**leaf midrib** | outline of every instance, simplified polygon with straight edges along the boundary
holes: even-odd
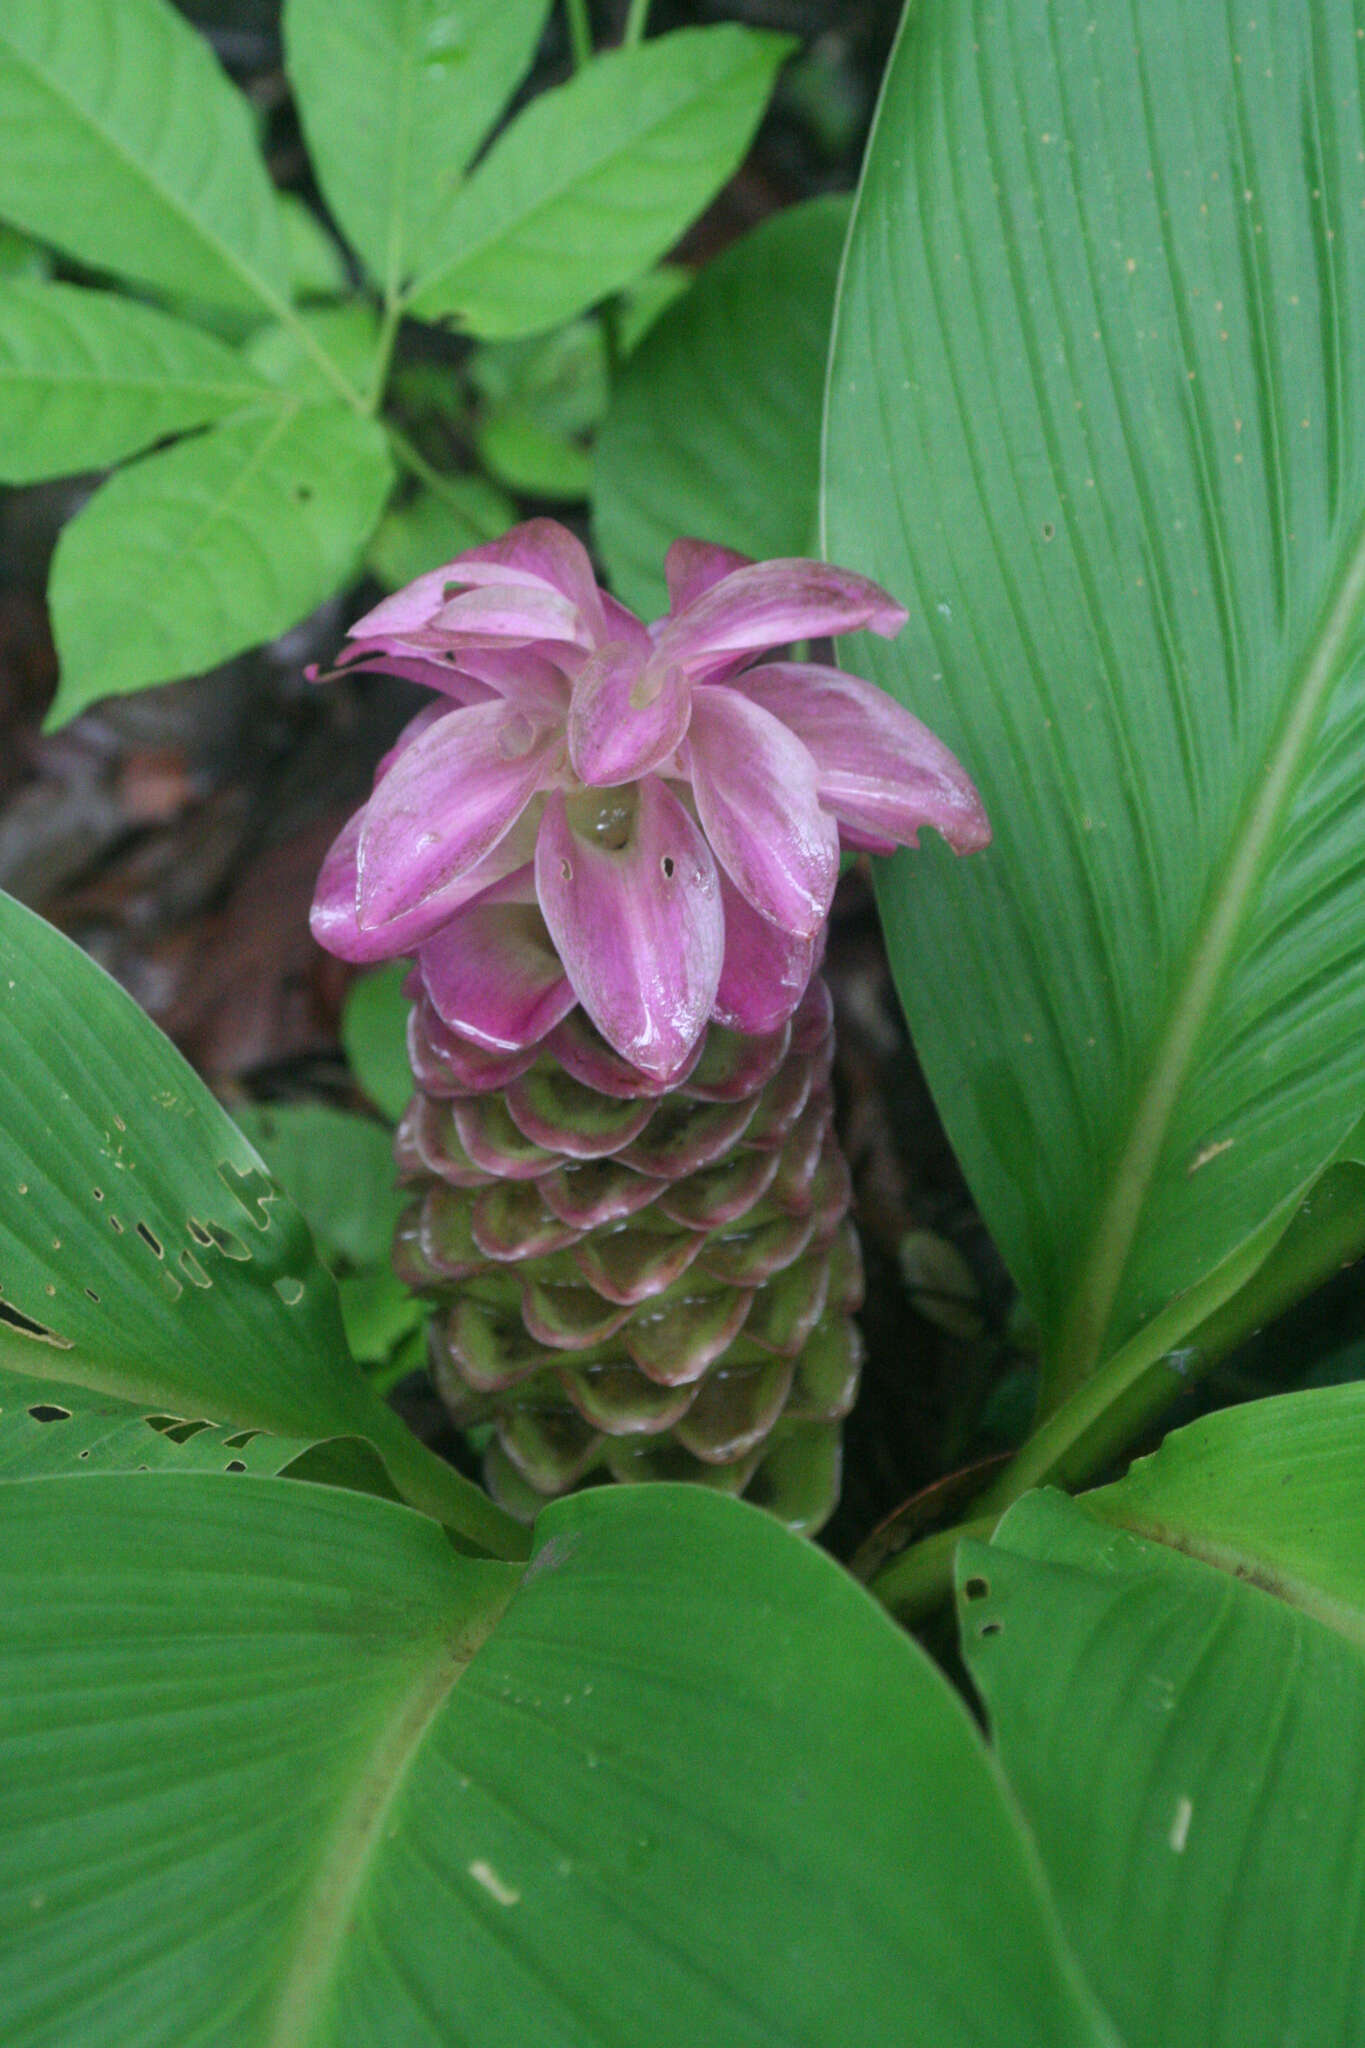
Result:
[[[1186,970],[1134,1106],[1124,1142],[1052,1358],[1052,1396],[1058,1405],[1084,1381],[1102,1358],[1108,1324],[1186,1078],[1234,954],[1242,928],[1274,853],[1277,827],[1291,798],[1365,600],[1365,515],[1361,514],[1314,630],[1293,670],[1287,710],[1253,797],[1231,841],[1222,874],[1192,939]]]
[[[234,248],[215,234],[190,209],[183,197],[157,180],[149,166],[136,157],[122,141],[95,118],[95,113],[14,44],[7,41],[4,46],[20,70],[25,70],[38,87],[70,112],[152,193],[262,302],[280,318],[287,318],[291,309],[271,285],[242,258]]]
[[[447,1698],[500,1618],[516,1586],[511,1572],[499,1595],[430,1645],[425,1660],[408,1673],[374,1732],[362,1764],[340,1798],[333,1822],[320,1843],[312,1877],[294,1909],[294,1940],[279,1988],[263,2023],[260,2048],[302,2048],[308,2041],[329,2039],[329,1993],[338,1972],[359,1899],[387,1835],[390,1816],[419,1751]]]
[[[97,121],[92,111],[11,42],[2,43],[19,69],[23,71],[51,98],[72,113],[156,198],[212,252],[284,326],[299,335],[341,397],[357,411],[362,410],[361,400],[319,345],[290,302],[226,242],[212,232],[191,210],[186,200],[156,179],[150,167],[138,159],[119,138]]]

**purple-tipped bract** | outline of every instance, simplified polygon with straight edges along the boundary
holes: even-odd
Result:
[[[854,574],[803,559],[758,563],[694,540],[677,541],[667,555],[670,614],[648,628],[598,587],[585,548],[557,522],[536,519],[428,574],[379,605],[353,629],[348,664],[405,675],[438,693],[380,765],[371,797],[328,853],[313,906],[313,932],[326,948],[357,963],[414,955],[428,1002],[449,1031],[496,1056],[540,1043],[578,1003],[616,1053],[660,1086],[682,1073],[711,1021],[744,1033],[773,1032],[795,1013],[814,971],[844,845],[886,852],[931,825],[961,854],[985,845],[990,828],[961,764],[919,721],[875,687],[822,665],[763,659],[775,647],[865,628],[891,638],[907,616],[876,584]]]

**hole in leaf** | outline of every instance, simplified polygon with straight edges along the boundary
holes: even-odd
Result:
[[[1041,531],[1044,542],[1051,542],[1055,536],[1056,527],[1053,522],[1048,521],[1043,523]]]
[[[124,1226],[118,1217],[110,1212],[108,1220],[112,1229],[118,1234],[123,1234]]]
[[[1002,1632],[1003,1624],[999,1619],[993,1619],[982,1622],[977,1633],[983,1638],[994,1636]]]
[[[271,1220],[267,1204],[280,1199],[280,1191],[265,1172],[255,1167],[239,1169],[226,1160],[217,1167],[218,1176],[241,1207],[254,1227],[262,1231],[269,1230]]]
[[[164,1258],[164,1247],[144,1221],[139,1221],[136,1227],[137,1233],[155,1254],[159,1258]]]
[[[249,1262],[253,1255],[249,1247],[231,1231],[216,1224],[210,1224],[205,1242],[215,1247],[225,1257],[236,1262]]]
[[[665,854],[661,860],[661,867],[663,875],[666,880],[671,880],[675,872],[675,863],[672,856]]]
[[[294,1306],[302,1299],[304,1292],[303,1282],[292,1276],[285,1276],[274,1283],[275,1290],[286,1306]]]
[[[61,1349],[73,1349],[73,1341],[61,1336],[54,1330],[36,1321],[6,1302],[0,1299],[0,1324],[8,1325],[19,1334]]]
[[[984,1577],[972,1576],[965,1581],[963,1589],[964,1597],[969,1601],[975,1601],[987,1597],[990,1589],[988,1581]]]
[[[167,1440],[180,1444],[187,1442],[209,1426],[204,1419],[185,1421],[178,1421],[159,1431]]]
[[[93,1303],[99,1306],[101,1299],[100,1295],[94,1290],[87,1287],[84,1291],[88,1299]]]
[[[245,1472],[247,1468],[244,1462],[240,1460],[235,1459],[228,1462],[224,1469],[229,1472]]]
[[[568,882],[573,879],[573,870],[571,862],[566,858],[561,860],[561,876],[564,881]]]
[[[194,1286],[203,1289],[209,1289],[213,1283],[210,1277],[196,1258],[187,1248],[179,1254],[178,1263],[181,1269]]]
[[[224,1439],[224,1447],[231,1449],[245,1448],[256,1436],[261,1434],[260,1430],[252,1429],[246,1429]]]
[[[90,1448],[87,1447],[80,1450],[77,1454],[79,1459],[88,1459],[90,1455]]]
[[[104,1194],[102,1189],[96,1187],[92,1189],[93,1200],[101,1203],[104,1199]]]
[[[28,1413],[31,1418],[40,1423],[50,1423],[71,1419],[71,1410],[52,1404],[37,1403],[29,1407]]]
[[[194,1217],[187,1217],[187,1227],[191,1235],[200,1246],[207,1248],[211,1246],[213,1240],[208,1229],[197,1221]]]

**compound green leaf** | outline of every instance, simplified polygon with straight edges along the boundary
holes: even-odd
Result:
[[[958,1569],[965,1655],[986,1702],[999,1759],[1042,1856],[1072,1946],[1130,2048],[1354,2048],[1365,2039],[1365,1890],[1360,1879],[1365,1791],[1356,1762],[1365,1739],[1365,1665],[1360,1628],[1365,1552],[1359,1508],[1365,1435],[1358,1401],[1351,1417],[1337,1410],[1353,1445],[1354,1485],[1338,1485],[1300,1420],[1282,1419],[1319,1476],[1300,1482],[1273,1448],[1278,1421],[1260,1433],[1265,1459],[1242,1443],[1242,1480],[1271,1488],[1287,1477],[1296,1507],[1315,1501],[1320,1528],[1303,1532],[1295,1572],[1313,1551],[1341,1593],[1350,1579],[1351,1630],[1341,1633],[1313,1598],[1295,1606],[1289,1572],[1236,1558],[1248,1531],[1227,1546],[1224,1570],[1112,1526],[1057,1494],[1031,1494],[1006,1515],[991,1546],[963,1544]],[[1126,1519],[1122,1488],[1113,1489],[1105,1512]],[[1193,1476],[1193,1446],[1167,1468]],[[1163,1486],[1158,1462],[1147,1491],[1154,1499]]]
[[[532,61],[548,11],[548,0],[471,0],[453,9],[447,0],[286,0],[284,23],[288,64],[313,162],[332,213],[379,286],[391,297],[435,244],[466,165]]]
[[[295,625],[347,579],[380,515],[394,476],[382,428],[339,404],[299,403],[260,410],[142,459],[111,477],[62,533],[54,561],[50,597],[62,679],[52,718],[61,722],[101,697],[204,670]]]
[[[956,866],[940,850],[898,858],[881,891],[899,981],[928,1070],[977,1196],[1039,1319],[1057,1393],[1066,1392],[1244,1244],[1329,1161],[1365,1104],[1359,1046],[1365,1019],[1365,786],[1357,772],[1365,714],[1365,349],[1365,123],[1357,59],[1365,20],[1349,0],[1287,0],[1190,8],[1178,0],[1008,0],[990,9],[951,0],[910,12],[888,83],[850,243],[829,383],[827,540],[831,555],[881,577],[913,610],[895,649],[860,648],[856,658],[945,735],[979,780],[997,836],[990,853]]]
[[[705,538],[761,559],[810,554],[817,526],[822,403],[835,285],[849,214],[845,199],[826,197],[774,214],[707,266],[689,292],[658,319],[627,364],[596,448],[593,488],[594,531],[617,594],[645,617],[655,617],[668,608],[662,568],[666,548],[679,534]]]
[[[203,1084],[133,1002],[72,944],[11,899],[0,895],[0,1356],[5,1371],[67,1382],[160,1413],[310,1439],[354,1433],[373,1441],[407,1497],[443,1513],[490,1547],[519,1535],[475,1487],[426,1452],[373,1393],[348,1354],[333,1278],[321,1263],[304,1220]]]
[[[538,96],[495,143],[450,204],[437,246],[411,294],[409,310],[425,320],[452,319],[485,338],[512,337],[546,330],[616,291],[661,257],[735,170],[762,115],[776,70],[793,46],[788,39],[730,25],[682,30],[595,58],[563,86]]]
[[[1117,2048],[1067,1959],[1024,1837],[964,1709],[937,1672],[831,1561],[753,1509],[694,1487],[602,1490],[549,1509],[527,1571],[460,1558],[433,1523],[386,1501],[281,1480],[147,1474],[33,1481],[0,1488],[0,1918],[5,1940],[5,2034],[9,2047],[154,2048],[636,2048]]]
[[[268,397],[267,386],[245,358],[201,331],[156,310],[113,294],[46,282],[9,284],[0,290],[0,480],[13,484],[109,466],[163,438],[209,422]]]
[[[0,215],[90,267],[180,295],[239,310],[282,309],[289,296],[289,269],[279,210],[254,138],[251,112],[221,71],[204,40],[166,0],[6,0],[0,16]]]

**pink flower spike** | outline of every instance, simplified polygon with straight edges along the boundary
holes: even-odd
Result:
[[[605,637],[602,597],[588,552],[572,532],[554,520],[540,518],[522,523],[498,539],[469,549],[444,571],[448,584],[484,584],[537,583],[560,593],[575,607],[588,631],[588,644],[595,644]]]
[[[707,841],[743,897],[760,913],[792,936],[812,940],[828,913],[838,875],[838,833],[833,820],[820,808],[814,761],[793,734],[771,714],[727,686],[706,686],[695,689],[688,747],[694,796]]]
[[[369,964],[410,954],[459,909],[479,896],[525,862],[534,840],[517,825],[479,864],[405,914],[370,930],[361,926],[358,917],[357,853],[365,812],[359,812],[347,823],[326,856],[317,882],[309,925],[318,943],[337,956],[357,964]]]
[[[812,561],[783,559],[740,568],[706,589],[666,622],[657,643],[661,658],[679,661],[694,680],[703,680],[732,665],[736,657],[803,640],[866,629],[893,638],[909,616],[880,587],[864,577]]]
[[[360,924],[371,931],[415,910],[482,861],[510,829],[547,776],[559,749],[556,736],[537,727],[512,705],[496,703],[452,711],[421,734],[377,786],[366,809],[358,847],[358,908]]]
[[[784,723],[797,737],[815,761],[820,802],[840,820],[871,839],[915,845],[920,826],[933,826],[960,855],[988,845],[991,830],[975,788],[954,755],[932,732],[886,693],[858,679],[816,664],[776,663],[749,670],[731,686]]]
[[[713,1020],[737,1032],[761,1036],[778,1029],[795,1012],[808,985],[817,960],[818,941],[794,937],[758,914],[744,899],[722,871],[720,880],[725,926],[724,960],[713,1011]]]
[[[421,644],[436,644],[447,638],[457,647],[465,640],[474,647],[509,642],[531,645],[548,641],[590,646],[590,632],[573,603],[556,591],[532,585],[500,585],[467,589],[441,605],[426,627]]]
[[[671,614],[675,615],[713,586],[738,569],[753,566],[752,558],[731,549],[690,538],[680,538],[671,544],[665,556],[665,577],[669,595]]]
[[[483,899],[458,912],[421,947],[418,960],[421,982],[444,1025],[489,1052],[510,1052],[535,1044],[567,1016],[577,999],[551,943],[540,910],[533,905]]]
[[[510,649],[504,646],[490,649],[462,648],[459,658],[471,677],[497,695],[515,704],[538,722],[562,724],[569,704],[569,683],[560,669],[528,648]]]
[[[463,658],[449,658],[437,652],[434,658],[415,653],[398,640],[377,638],[355,642],[339,655],[333,673],[347,669],[390,674],[437,691],[459,706],[489,701],[497,694],[463,666]]]
[[[633,1065],[659,1080],[669,1080],[686,1062],[710,1015],[721,973],[724,939],[718,876],[710,851],[689,814],[658,777],[649,777],[615,803],[577,801],[573,821],[562,793],[548,798],[536,847],[536,886],[544,918],[580,1003],[609,1044]]]
[[[590,656],[574,683],[567,727],[570,761],[581,782],[593,786],[613,786],[653,772],[674,752],[687,731],[690,714],[690,689],[678,665],[659,665],[651,656],[642,663],[639,652],[613,641]]]

